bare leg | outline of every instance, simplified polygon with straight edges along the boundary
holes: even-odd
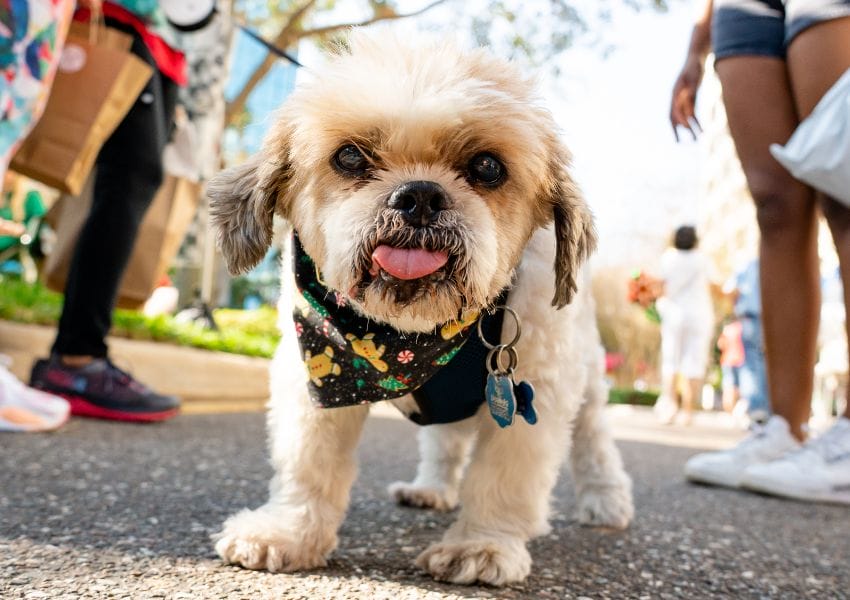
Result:
[[[728,386],[724,385],[722,392],[722,403],[724,412],[732,413],[735,406],[740,398],[740,392],[738,386]]]
[[[809,418],[812,391],[820,297],[817,246],[817,213],[813,191],[796,180],[773,159],[768,149],[771,142],[784,143],[799,123],[784,62],[778,59],[752,56],[739,56],[718,61],[716,68],[723,87],[723,95],[731,131],[756,207],[761,236],[760,265],[764,332],[769,392],[773,411],[787,420],[794,435],[799,439],[804,439],[803,426]]]
[[[683,400],[682,402],[683,410],[689,417],[693,412],[695,402],[701,401],[703,381],[701,378],[687,378],[687,384],[683,391]]]
[[[678,373],[671,373],[669,374],[665,374],[662,378],[662,392],[675,403],[678,408],[679,406],[679,400]]]
[[[823,95],[850,66],[850,18],[842,18],[819,24],[801,33],[792,44],[788,53],[788,65],[792,87],[798,111],[801,117],[807,116]],[[844,284],[844,297],[845,307],[850,307],[850,209],[827,197],[822,197],[823,211],[830,229],[839,259],[841,277]],[[845,321],[846,333],[850,339],[850,317]],[[846,403],[845,416],[850,417],[850,401]],[[817,68],[810,67],[816,64]]]

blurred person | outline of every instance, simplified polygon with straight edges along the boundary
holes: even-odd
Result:
[[[698,241],[695,227],[687,225],[678,227],[673,235],[672,246],[665,251],[661,258],[660,275],[662,292],[656,303],[661,319],[661,394],[655,405],[657,417],[665,424],[672,423],[679,413],[683,424],[689,424],[692,417],[694,401],[700,398],[709,358],[714,328],[714,314],[711,296],[712,267],[708,259],[697,247]],[[685,385],[679,386],[679,377],[683,378]],[[677,400],[681,394],[681,407]]]
[[[688,479],[807,500],[850,503],[850,408],[820,437],[807,441],[806,428],[811,408],[820,301],[817,241],[818,206],[826,218],[837,250],[843,282],[850,281],[850,209],[794,179],[768,152],[770,143],[784,144],[798,125],[850,65],[850,0],[708,0],[693,30],[687,57],[672,91],[670,118],[675,133],[682,126],[695,137],[700,128],[694,114],[696,94],[704,71],[704,61],[713,44],[716,71],[720,80],[729,126],[755,204],[760,234],[760,276],[764,341],[772,416],[748,438],[731,450],[695,456],[684,469]],[[844,285],[844,304],[850,304],[850,286]]]
[[[56,70],[74,6],[73,0],[20,0],[5,4],[0,13],[0,75],[3,83],[0,87],[0,178],[3,182],[4,201],[0,210],[0,248],[10,247],[26,230],[22,224],[12,220],[12,208],[6,204],[6,193],[11,186],[13,177],[8,172],[8,165],[15,151],[42,114]],[[58,428],[68,419],[69,404],[62,399],[31,388],[18,381],[0,359],[0,431],[45,431]],[[35,206],[30,203],[23,210],[35,210]]]
[[[50,357],[36,361],[30,378],[33,386],[68,398],[74,415],[128,421],[160,421],[175,416],[180,408],[178,398],[157,393],[114,365],[109,359],[106,341],[121,280],[131,254],[141,221],[163,180],[162,154],[172,127],[178,87],[186,82],[186,67],[184,55],[176,48],[175,33],[169,26],[156,0],[120,0],[99,2],[89,0],[86,4],[101,11],[108,26],[132,36],[131,52],[153,67],[153,75],[126,116],[103,146],[97,158],[91,210],[81,230],[68,274],[61,317]],[[89,11],[78,10],[75,19],[89,21]]]
[[[740,411],[745,413],[753,423],[764,423],[770,415],[770,406],[768,392],[761,315],[761,297],[759,275],[759,261],[755,258],[744,263],[723,286],[723,292],[733,299],[735,317],[741,324],[741,338],[744,362],[739,371],[739,389],[742,405]]]
[[[725,412],[732,413],[736,406],[740,401],[740,370],[744,363],[744,349],[742,339],[742,323],[735,318],[724,325],[719,336],[716,344],[720,352],[719,364],[722,372],[722,407]]]

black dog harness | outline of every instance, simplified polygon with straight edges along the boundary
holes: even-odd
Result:
[[[416,409],[406,415],[420,425],[455,422],[473,416],[484,402],[488,372],[486,364],[488,350],[474,333],[479,319],[486,339],[500,340],[503,317],[502,311],[481,316],[476,312],[438,327],[431,333],[403,333],[387,325],[376,323],[355,312],[341,294],[327,290],[316,267],[294,234],[293,239],[294,272],[298,291],[293,317],[303,360],[308,372],[308,388],[312,400],[318,407],[331,408],[398,399],[410,393],[416,401]],[[507,296],[507,289],[495,303],[503,304]]]

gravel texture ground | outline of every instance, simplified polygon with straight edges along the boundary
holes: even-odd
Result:
[[[234,599],[285,598],[325,599],[576,598],[850,598],[850,508],[802,504],[738,492],[688,485],[681,478],[682,463],[697,449],[673,445],[656,435],[622,436],[619,443],[635,483],[636,520],[628,532],[585,530],[570,518],[573,492],[565,472],[556,490],[551,534],[530,543],[534,571],[525,583],[502,589],[438,584],[412,565],[413,558],[448,526],[454,516],[394,506],[385,493],[387,483],[412,476],[416,462],[415,426],[395,418],[370,418],[360,450],[360,476],[353,490],[351,508],[341,530],[340,545],[326,570],[290,575],[253,572],[220,564],[208,538],[234,510],[263,503],[270,471],[266,459],[262,414],[188,415],[156,427],[75,420],[58,433],[46,435],[3,435],[0,445],[0,598],[113,598]],[[701,439],[684,431],[683,439]]]

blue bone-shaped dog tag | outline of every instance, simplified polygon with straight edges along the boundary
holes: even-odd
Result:
[[[513,383],[508,375],[504,374],[489,373],[485,390],[488,406],[491,414],[493,418],[501,428],[509,427],[513,422],[516,411],[516,399],[514,395],[514,388]]]
[[[534,390],[532,385],[526,381],[520,381],[519,384],[514,385],[514,392],[517,402],[517,412],[525,419],[528,424],[533,425],[537,422],[537,415],[532,403],[534,396]]]

